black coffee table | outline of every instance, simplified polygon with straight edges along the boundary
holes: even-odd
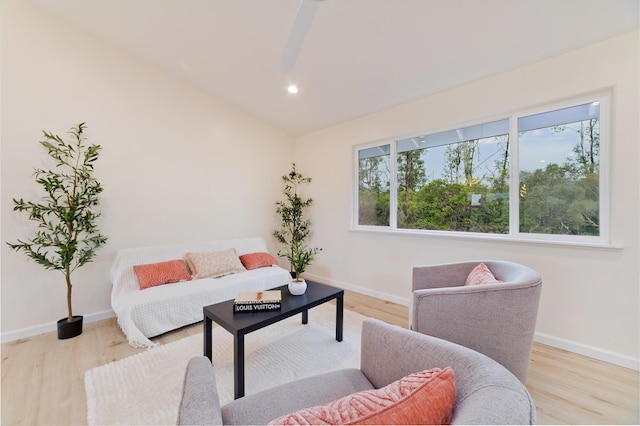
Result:
[[[256,312],[233,313],[233,300],[227,301],[204,307],[204,353],[212,362],[212,322],[214,321],[228,331],[234,336],[234,398],[236,399],[244,396],[245,391],[244,384],[244,336],[252,332],[297,314],[302,313],[302,324],[308,324],[308,310],[336,298],[336,340],[340,342],[343,340],[343,304],[344,290],[307,280],[307,289],[304,295],[294,296],[290,294],[286,285],[271,290],[281,290],[282,298],[280,311]]]

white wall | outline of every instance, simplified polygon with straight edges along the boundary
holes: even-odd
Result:
[[[33,167],[43,165],[47,155],[38,143],[44,129],[63,136],[74,125],[86,120],[88,142],[103,145],[102,155],[96,164],[96,174],[103,186],[101,231],[110,238],[107,245],[99,250],[97,259],[74,274],[74,313],[86,315],[110,311],[109,269],[117,248],[262,235],[271,244],[271,231],[277,223],[273,203],[281,197],[281,176],[289,170],[293,155],[294,138],[282,131],[201,92],[122,52],[114,49],[26,2],[2,0],[2,106],[1,152],[2,158],[2,236],[1,307],[3,337],[66,317],[66,289],[62,273],[45,270],[22,254],[11,251],[4,242],[30,237],[35,228],[23,215],[12,211],[12,197],[35,199],[42,194],[32,178]]]
[[[309,271],[315,277],[327,279],[337,284],[406,303],[410,295],[411,266],[468,259],[495,258],[520,262],[539,270],[545,277],[537,327],[538,339],[638,369],[639,347],[639,173],[639,97],[638,32],[634,32],[525,67],[297,138],[295,156],[302,171],[313,177],[312,192],[315,201],[311,214],[314,223],[313,243],[325,248]],[[580,95],[608,87],[613,89],[613,161],[612,165],[613,241],[623,249],[615,250],[415,236],[380,234],[350,231],[353,171],[352,161],[354,145],[468,123],[521,109]]]
[[[543,272],[545,279],[537,329],[539,339],[625,365],[638,367],[640,247],[639,198],[639,142],[638,32],[551,59],[298,138],[294,156],[303,173],[314,178],[308,193],[315,201],[311,214],[314,222],[313,243],[325,247],[308,273],[339,285],[402,303],[408,302],[412,265],[475,258],[498,258],[522,262]],[[43,164],[45,156],[38,143],[43,129],[63,134],[77,122],[87,121],[89,141],[104,146],[96,171],[104,187],[102,231],[111,238],[96,260],[75,274],[74,303],[76,313],[93,315],[110,310],[109,267],[117,249],[122,247],[258,235],[268,238],[276,223],[272,203],[280,197],[280,176],[287,171],[294,152],[294,140],[289,135],[195,89],[81,32],[24,1],[2,0],[1,113],[1,220],[2,244],[1,299],[3,337],[54,322],[66,314],[63,276],[32,263],[23,255],[9,251],[4,242],[31,235],[33,225],[12,211],[11,197],[36,198],[39,194],[31,175],[33,167]],[[621,250],[588,249],[414,236],[386,235],[350,231],[352,146],[366,142],[451,126],[604,88],[613,87],[614,128],[613,155],[613,238]]]

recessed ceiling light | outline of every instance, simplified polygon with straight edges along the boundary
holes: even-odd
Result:
[[[298,88],[297,86],[292,84],[293,85],[289,85],[289,87],[287,89],[289,93],[294,94],[298,93]]]

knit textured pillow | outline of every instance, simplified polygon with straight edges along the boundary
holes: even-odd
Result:
[[[191,280],[191,276],[183,260],[173,260],[158,263],[138,265],[132,266],[137,277],[140,289],[142,290],[154,286]]]
[[[278,265],[278,261],[270,254],[266,252],[258,252],[242,255],[239,257],[241,262],[247,270],[257,269],[263,267],[270,267],[276,265]]]
[[[340,424],[344,425],[361,424],[449,424],[455,401],[455,383],[453,370],[449,367],[443,369],[434,368],[409,375],[380,389],[363,391],[349,395],[325,405],[317,406],[300,410],[273,420],[269,425],[283,425]]]
[[[466,280],[464,286],[471,286],[492,283],[501,283],[502,281],[496,279],[494,275],[484,263],[480,263],[471,271]]]
[[[184,257],[190,268],[194,279],[207,278],[214,278],[245,271],[246,270],[240,261],[235,248],[231,248],[226,250],[216,252],[196,253],[186,253]]]

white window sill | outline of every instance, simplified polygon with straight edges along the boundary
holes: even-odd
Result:
[[[569,247],[604,250],[622,250],[623,246],[598,242],[586,241],[571,241],[548,239],[521,238],[508,235],[473,233],[446,231],[424,231],[405,229],[394,229],[383,227],[360,227],[351,227],[348,231],[359,233],[370,233],[392,235],[403,235],[421,238],[434,238],[483,241],[522,244],[530,244],[563,247]],[[554,236],[545,236],[548,238]]]

